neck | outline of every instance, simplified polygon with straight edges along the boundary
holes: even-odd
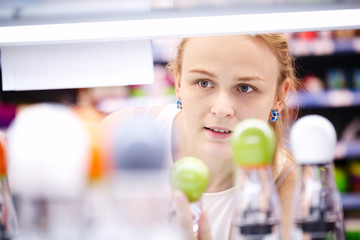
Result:
[[[208,187],[207,192],[217,192],[226,190],[234,186],[234,178],[235,174],[232,168],[230,169],[210,169],[210,173],[211,179]]]

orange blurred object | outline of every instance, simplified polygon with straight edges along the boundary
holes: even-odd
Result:
[[[105,157],[104,158],[103,151],[101,145],[100,123],[104,116],[103,114],[92,107],[86,106],[87,107],[80,106],[74,108],[79,115],[82,119],[89,132],[91,139],[91,149],[89,171],[89,181],[100,179],[105,175],[108,168],[108,164]]]
[[[5,142],[5,138],[2,138],[1,136],[0,143],[0,177],[2,177],[6,176],[7,172],[6,165],[6,153]]]

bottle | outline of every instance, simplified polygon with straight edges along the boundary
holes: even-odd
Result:
[[[14,204],[8,182],[6,168],[6,154],[5,143],[2,142],[0,138],[0,239],[3,240],[15,239],[19,233],[19,229],[17,215],[15,209]]]
[[[272,172],[272,165],[275,149],[275,136],[273,131],[269,125],[261,120],[253,119],[248,119],[239,123],[234,130],[231,141],[237,173],[234,207],[234,211],[231,228],[231,240],[243,240],[282,239],[281,218],[281,208],[278,194],[275,188]]]
[[[166,162],[167,144],[164,137],[155,120],[152,116],[145,114],[137,113],[129,119],[125,119],[117,124],[113,129],[113,146],[110,159],[114,161],[108,175],[109,190],[107,194],[106,205],[100,206],[104,214],[100,215],[100,221],[95,220],[96,224],[103,224],[98,229],[98,238],[91,237],[90,240],[115,239],[156,240],[180,239],[168,220],[167,204],[171,195],[169,183],[169,169]]]
[[[70,239],[75,240],[82,239],[83,231],[82,223],[83,213],[83,194],[86,189],[90,146],[89,135],[82,121],[70,106],[57,103],[35,103],[21,109],[7,130],[8,176],[10,187],[16,199],[17,212],[20,226],[18,239],[55,240]]]
[[[180,159],[176,161],[172,168],[170,172],[170,183],[173,189],[178,189],[184,192],[188,198],[190,202],[190,209],[192,213],[193,217],[193,228],[194,236],[197,236],[199,227],[198,223],[202,211],[200,201],[203,192],[207,189],[209,181],[210,175],[209,170],[205,163],[199,159],[194,157],[189,156]],[[174,220],[176,213],[172,210],[171,217],[171,221],[175,224]]]
[[[298,184],[295,193],[294,200],[294,208],[293,219],[294,225],[292,233],[292,239],[331,240],[341,240],[345,239],[344,234],[342,206],[339,193],[334,180],[334,171],[333,164],[335,149],[337,140],[335,128],[328,119],[318,115],[308,115],[297,120],[291,129],[290,134],[290,143],[293,154],[299,169]]]

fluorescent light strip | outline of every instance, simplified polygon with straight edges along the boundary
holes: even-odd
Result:
[[[292,12],[253,14],[234,15],[191,17],[177,18],[166,18],[96,22],[94,22],[37,25],[0,27],[0,46],[19,44],[44,43],[84,41],[105,40],[149,39],[156,38],[181,37],[234,34],[248,34],[278,32],[292,32],[322,30],[349,29],[360,28],[360,9],[348,9],[346,10],[335,10]]]

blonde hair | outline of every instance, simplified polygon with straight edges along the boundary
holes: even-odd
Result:
[[[300,86],[300,82],[296,76],[295,71],[294,63],[294,59],[290,52],[288,42],[284,34],[258,34],[253,37],[259,39],[267,45],[276,57],[279,63],[279,71],[278,86],[280,86],[286,79],[290,79],[289,84],[288,95],[290,94],[296,98],[296,94],[297,90]],[[284,136],[289,126],[290,120],[296,118],[298,113],[298,107],[289,108],[286,104],[285,98],[284,100],[284,95],[278,90],[276,94],[278,98],[283,104],[283,108],[280,114],[279,120],[270,124],[273,128],[275,132],[278,147],[282,147],[284,143]],[[167,65],[167,68],[174,77],[175,72],[179,76],[181,75],[182,67],[182,63],[185,46],[188,39],[184,38],[178,45],[177,48],[177,52],[175,60]]]

